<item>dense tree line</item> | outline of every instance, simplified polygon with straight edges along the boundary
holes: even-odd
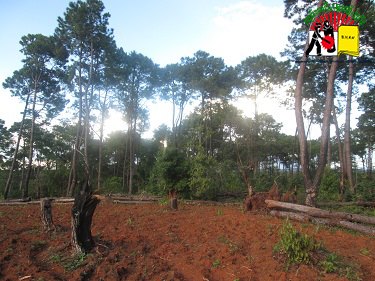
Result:
[[[355,64],[350,57],[340,56],[346,63],[336,63],[334,58],[323,63],[308,62],[304,54],[307,29],[302,20],[306,13],[318,6],[310,1],[285,1],[285,16],[293,19],[296,25],[290,36],[291,45],[287,46],[283,54],[288,60],[278,61],[273,57],[263,54],[246,58],[236,67],[226,65],[223,59],[200,50],[176,63],[161,67],[145,56],[135,51],[127,53],[117,45],[108,21],[110,16],[100,0],[70,2],[63,17],[59,17],[54,35],[29,34],[21,38],[23,67],[4,81],[3,86],[25,103],[21,120],[8,129],[0,119],[0,184],[5,198],[12,196],[33,196],[72,195],[77,191],[79,182],[86,180],[100,192],[107,193],[126,192],[130,193],[145,192],[161,194],[176,190],[183,197],[214,199],[224,193],[236,193],[251,189],[260,190],[269,188],[275,179],[284,190],[297,188],[306,192],[306,203],[313,206],[319,196],[341,198],[354,195],[366,198],[375,197],[375,189],[372,174],[372,156],[375,143],[374,120],[374,63]],[[280,102],[293,105],[296,110],[297,128],[295,137],[280,133],[282,125],[270,115],[258,113],[257,98],[285,91],[286,84],[290,86],[291,96]],[[141,138],[148,125],[148,112],[144,102],[160,99],[171,102],[173,109],[170,113],[172,127],[162,126],[155,131],[152,140]],[[104,122],[113,108],[120,111],[127,125],[123,130],[104,135]],[[374,58],[374,21],[368,20],[363,27],[361,45],[367,57]],[[232,104],[238,97],[249,97],[255,103],[254,117],[247,117]],[[362,114],[355,130],[350,122],[352,97],[357,98]],[[375,7],[370,1],[348,3],[344,1],[373,18]],[[312,123],[322,124],[322,137],[310,141],[308,129]],[[68,106],[74,113],[74,118],[67,120],[60,114]],[[345,124],[338,124],[336,115],[342,112],[346,114]],[[198,106],[186,116],[186,106],[192,102]],[[366,85],[368,90],[361,92],[353,85]],[[356,167],[357,159],[361,159],[363,167]],[[335,125],[336,133],[330,133],[331,124]],[[294,62],[298,56],[303,58],[300,64]],[[353,164],[357,175],[354,179]],[[59,117],[60,123],[52,122]]]

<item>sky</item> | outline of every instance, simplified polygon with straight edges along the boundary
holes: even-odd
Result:
[[[249,56],[253,56],[263,53],[280,58],[280,53],[287,44],[287,38],[292,26],[292,22],[283,17],[284,6],[282,0],[242,0],[157,0],[103,0],[105,11],[110,13],[109,27],[114,29],[114,36],[118,47],[122,47],[126,52],[135,51],[149,57],[160,66],[179,62],[182,57],[191,56],[198,50],[203,50],[214,56],[223,58],[226,64],[234,66],[238,64]],[[57,17],[62,17],[70,1],[62,0],[0,0],[0,79],[1,83],[15,71],[22,67],[22,55],[19,51],[20,47],[19,42],[23,35],[39,33],[46,35],[52,35],[57,25]],[[272,114],[277,121],[284,124],[283,132],[294,135],[295,127],[294,112],[283,109],[276,101],[260,100],[257,111]],[[11,126],[13,122],[21,120],[22,104],[0,85],[0,119],[6,120],[6,126]],[[149,131],[145,137],[152,137],[152,131],[162,123],[170,124],[171,108],[170,103],[157,102],[148,104],[151,122]],[[107,130],[124,129],[120,114],[114,112],[107,123]],[[237,104],[246,115],[251,116],[254,106],[250,100],[243,100]]]

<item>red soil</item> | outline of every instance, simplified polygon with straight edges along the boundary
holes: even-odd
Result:
[[[286,271],[282,262],[273,256],[273,248],[279,238],[279,230],[283,221],[265,214],[253,213],[244,213],[237,207],[179,205],[179,210],[173,211],[157,204],[137,205],[114,205],[110,203],[100,203],[94,214],[92,230],[98,249],[81,260],[72,256],[70,242],[70,210],[72,205],[53,204],[53,218],[57,228],[56,232],[43,233],[38,205],[12,206],[0,206],[0,280],[46,280],[187,280],[216,280],[220,281],[249,280],[327,280],[332,281],[349,279],[333,274],[327,274],[312,266],[303,265],[294,267]],[[375,241],[373,237],[350,233],[335,229],[320,228],[314,225],[295,223],[295,227],[302,232],[311,234],[329,250],[345,258],[347,262],[357,265],[362,280],[375,280]]]

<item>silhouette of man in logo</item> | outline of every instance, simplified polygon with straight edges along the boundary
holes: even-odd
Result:
[[[315,44],[317,51],[317,56],[321,56],[321,46],[320,42],[321,36],[319,33],[319,29],[321,28],[321,24],[316,22],[314,32],[310,42],[308,48],[305,53],[308,57],[310,53],[314,47]]]
[[[322,38],[322,44],[325,49],[327,49],[328,54],[329,53],[332,53],[336,51],[335,43],[334,38],[334,32],[333,28],[330,24],[328,20],[327,20],[325,21],[324,22],[323,30],[324,34],[324,38]]]
[[[323,28],[320,22],[315,24],[314,32],[313,34],[310,42],[308,48],[305,53],[307,57],[316,45],[317,56],[321,56],[321,47],[325,48],[326,49],[328,53],[333,53],[336,51],[334,35],[334,31],[328,20],[324,20]],[[321,29],[324,33],[324,37],[321,36],[320,31]]]

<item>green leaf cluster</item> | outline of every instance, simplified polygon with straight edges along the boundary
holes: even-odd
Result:
[[[282,255],[286,257],[286,265],[288,269],[290,265],[298,264],[307,264],[311,263],[312,259],[312,254],[321,248],[321,245],[311,237],[309,235],[298,232],[287,219],[283,225],[280,232],[280,238],[279,242],[275,245],[274,250]]]

